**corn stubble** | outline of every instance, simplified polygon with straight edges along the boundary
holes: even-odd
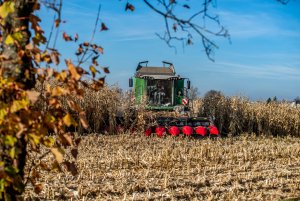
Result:
[[[65,171],[61,172],[33,172],[39,175],[41,184],[44,188],[40,194],[35,194],[31,186],[27,186],[24,196],[25,200],[31,200],[37,198],[44,200],[276,200],[300,196],[300,108],[291,108],[288,103],[272,103],[268,104],[260,102],[253,103],[242,97],[216,97],[211,100],[197,99],[192,102],[192,111],[195,115],[214,116],[216,125],[222,133],[227,133],[236,137],[223,138],[215,140],[206,139],[200,140],[181,137],[173,138],[169,136],[164,138],[152,137],[145,137],[141,131],[145,126],[146,118],[155,119],[156,114],[146,111],[143,107],[133,110],[132,95],[121,93],[118,88],[105,87],[100,92],[87,91],[83,99],[75,100],[85,112],[90,126],[89,130],[85,130],[79,126],[76,130],[80,133],[97,133],[83,136],[80,144],[77,162],[78,170],[78,175],[73,176]],[[132,131],[124,134],[114,135],[102,135],[98,133],[116,134],[117,123],[116,118],[120,109],[124,118],[125,127]],[[41,102],[36,106],[42,110],[47,107]],[[27,159],[29,165],[33,159],[35,163],[38,156]],[[67,103],[64,110],[69,110]],[[48,161],[54,159],[48,156]],[[175,115],[168,112],[166,115]],[[75,119],[77,114],[73,114]]]
[[[26,188],[25,200],[36,198],[51,200],[175,200],[277,200],[292,197],[300,196],[300,139],[291,137],[280,138],[266,137],[258,137],[251,135],[244,135],[237,137],[214,140],[198,140],[187,138],[174,138],[170,137],[162,138],[153,137],[148,138],[136,133],[132,134],[116,135],[112,136],[95,134],[84,137],[81,143],[77,162],[79,175],[73,176],[66,172],[40,173],[40,180],[44,187],[43,191],[38,195],[34,194],[30,186]]]

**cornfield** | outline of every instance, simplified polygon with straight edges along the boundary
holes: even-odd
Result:
[[[300,197],[300,122],[300,109],[290,107],[288,103],[272,103],[252,102],[245,98],[219,96],[212,99],[198,99],[191,102],[193,115],[213,116],[220,131],[233,137],[224,138],[199,140],[182,136],[177,137],[167,136],[162,138],[154,137],[144,137],[142,130],[146,123],[145,119],[156,115],[142,107],[135,107],[130,93],[122,93],[118,87],[105,87],[100,92],[87,91],[83,99],[75,99],[86,113],[90,126],[89,130],[85,130],[79,126],[75,130],[82,138],[76,163],[78,170],[78,175],[72,175],[63,168],[53,172],[30,172],[30,164],[43,164],[47,161],[54,161],[53,155],[49,155],[45,158],[39,160],[39,154],[29,156],[26,178],[30,178],[32,174],[38,178],[43,190],[37,195],[30,184],[26,186],[26,190],[23,199],[28,200],[278,200],[296,197]],[[125,127],[122,131],[118,130],[118,115],[122,115]],[[42,110],[47,108],[43,102],[39,102],[36,107]],[[68,105],[64,103],[64,110],[69,111]],[[40,156],[44,154],[46,150],[41,150]],[[67,159],[69,151],[65,150]],[[124,133],[116,135],[117,131]]]
[[[73,176],[62,168],[62,172],[34,172],[40,176],[40,182],[44,188],[40,194],[36,195],[29,184],[24,195],[24,200],[140,200],[276,200],[296,197],[300,197],[300,139],[292,137],[257,137],[253,135],[242,135],[238,137],[226,138],[215,140],[196,140],[188,138],[174,138],[170,136],[163,138],[152,137],[147,138],[136,133],[134,134],[112,135],[103,135],[93,134],[83,137],[79,149],[79,153],[77,161],[78,175]],[[36,155],[28,160],[34,160],[38,163]],[[48,156],[47,160],[53,160],[52,156]]]
[[[241,133],[254,133],[258,135],[286,136],[290,135],[300,137],[300,108],[292,108],[289,103],[278,103],[252,102],[245,98],[239,97],[226,97],[222,96],[212,101],[199,99],[193,104],[199,106],[194,108],[199,115],[212,116],[215,118],[215,122],[222,134],[223,133],[227,133],[233,135],[237,135]]]
[[[193,100],[190,104],[192,109],[191,113],[195,116],[212,116],[216,125],[221,133],[227,135],[237,135],[241,133],[254,133],[258,135],[287,136],[300,136],[300,107],[296,108],[291,107],[289,103],[276,103],[252,102],[246,98],[240,97],[234,97],[216,96],[209,99],[199,99]],[[144,107],[136,107],[133,98],[133,94],[129,92],[124,93],[119,87],[109,87],[105,86],[103,89],[97,92],[85,89],[85,94],[82,100],[74,98],[87,115],[87,119],[90,126],[89,130],[84,130],[80,125],[74,130],[80,133],[107,133],[114,134],[120,131],[118,127],[118,117],[122,117],[123,125],[122,132],[125,130],[143,130],[146,123],[146,119],[154,119],[158,114],[144,109]],[[45,109],[44,105],[41,101],[36,107],[40,110]],[[64,107],[66,111],[71,112],[65,100]],[[158,115],[175,116],[173,112]],[[37,89],[42,92],[42,87],[38,85]],[[78,118],[78,114],[73,114],[74,118]]]

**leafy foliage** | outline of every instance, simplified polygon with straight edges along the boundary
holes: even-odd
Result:
[[[65,60],[66,69],[59,72],[50,67],[52,63],[56,65],[60,64],[60,55],[57,49],[49,48],[41,50],[40,45],[46,43],[47,40],[42,29],[39,25],[41,19],[33,13],[39,9],[40,5],[38,1],[22,1],[18,2],[12,1],[5,1],[0,7],[1,25],[1,38],[3,45],[0,58],[1,63],[0,78],[0,141],[1,148],[0,157],[0,199],[11,200],[15,199],[16,194],[21,194],[24,189],[24,169],[26,156],[38,151],[43,147],[49,150],[47,153],[53,153],[54,159],[50,165],[42,162],[40,157],[31,167],[29,182],[33,184],[36,194],[42,190],[42,185],[35,183],[38,176],[35,172],[40,168],[48,171],[52,169],[61,169],[60,166],[65,166],[68,171],[75,175],[77,171],[74,161],[70,161],[65,158],[64,148],[68,147],[72,147],[71,154],[75,160],[77,156],[77,148],[79,140],[74,137],[73,133],[67,132],[68,128],[80,124],[87,129],[88,125],[86,116],[78,104],[73,101],[72,96],[81,99],[84,95],[83,86],[92,90],[100,90],[104,85],[104,77],[97,76],[100,72],[98,62],[99,54],[103,54],[103,48],[100,46],[91,42],[86,42],[80,43],[76,54],[80,59],[78,64],[76,65],[69,60]],[[24,79],[33,81],[36,79],[41,83],[45,83],[50,81],[54,81],[58,84],[54,87],[49,84],[45,84],[45,88],[42,93],[33,90],[34,85],[28,86]],[[13,27],[15,23],[12,19],[15,16],[21,16],[28,19],[26,26],[22,27]],[[63,109],[62,104],[62,100],[66,100],[71,110],[79,114],[79,122],[75,121],[71,114]],[[46,110],[39,110],[35,109],[34,104],[39,100],[43,100],[46,104]],[[64,40],[77,42],[78,38],[76,33],[74,39],[66,33],[63,33]],[[89,60],[86,58],[91,58],[90,73],[81,66]],[[6,55],[4,53],[8,48],[13,49],[16,54]],[[31,11],[27,16],[23,16],[23,9],[30,7]],[[91,76],[91,82],[86,82],[82,77]],[[101,67],[105,73],[109,73],[108,67]],[[12,70],[17,76],[11,76],[7,72]],[[24,70],[25,65],[32,65],[32,68]],[[28,33],[31,27],[32,38]],[[10,64],[2,68],[6,62]],[[56,20],[57,27],[60,20]],[[22,64],[17,68],[14,67],[19,65],[17,63]]]

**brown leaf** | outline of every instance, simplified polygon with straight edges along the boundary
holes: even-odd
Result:
[[[61,20],[60,19],[56,19],[55,22],[55,27],[57,28],[60,24]]]
[[[66,41],[72,41],[73,39],[64,32],[63,33],[63,39]]]
[[[60,62],[59,56],[60,56],[59,52],[55,51],[51,52],[51,57],[55,65],[58,65]]]
[[[34,192],[37,194],[41,193],[41,192],[43,189],[43,185],[41,184],[37,184],[35,185],[34,186]]]
[[[80,112],[81,110],[80,106],[74,101],[72,100],[67,100],[67,102],[69,106],[73,111]]]
[[[74,162],[70,163],[69,161],[66,161],[65,164],[67,168],[67,171],[72,172],[70,173],[74,176],[78,174],[77,168]]]
[[[97,47],[99,47],[95,44],[93,44],[91,45],[94,50],[96,50]]]
[[[100,31],[107,31],[108,29],[106,25],[102,22],[101,24],[101,28]]]
[[[130,10],[133,12],[135,9],[135,8],[132,4],[128,3],[127,2],[125,9],[125,11]]]
[[[102,55],[104,52],[104,51],[103,47],[99,46],[98,45],[98,50]]]
[[[174,22],[173,27],[174,32],[178,31],[177,30],[177,24],[175,23]]]
[[[40,94],[39,92],[35,91],[26,91],[27,94],[30,102],[33,104],[37,101]]]
[[[81,138],[77,138],[76,140],[75,138],[75,143],[77,147],[81,141]]]
[[[75,42],[77,42],[79,37],[77,33],[76,32],[74,39]]]
[[[83,50],[82,46],[80,45],[78,49],[77,50],[76,55],[78,56],[82,54]]]
[[[85,42],[84,41],[83,46],[87,46],[85,47],[89,46],[89,42]]]
[[[77,159],[78,153],[78,149],[76,148],[74,149],[72,149],[71,152],[72,156],[76,159]]]
[[[96,56],[92,58],[92,63],[96,66],[98,66],[98,64],[97,60],[99,56],[99,55]]]
[[[63,161],[63,153],[57,148],[51,148],[51,151],[55,157],[55,158],[58,163],[62,163]]]
[[[109,68],[107,67],[102,67],[103,71],[108,74],[110,73]]]
[[[86,130],[89,126],[88,121],[87,122],[85,111],[84,113],[83,111],[79,113],[79,114],[80,121],[82,125]]]
[[[73,78],[78,81],[81,77],[79,73],[77,71],[73,64],[70,62],[66,61],[67,65],[72,77]]]
[[[67,145],[72,146],[73,144],[72,136],[71,135],[67,133],[68,134],[65,134],[63,135],[64,139],[67,143]]]

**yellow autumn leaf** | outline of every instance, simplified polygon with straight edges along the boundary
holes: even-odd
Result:
[[[21,42],[23,38],[23,36],[21,32],[15,32],[14,34],[13,32],[12,38],[13,36],[14,40],[18,40],[16,41]]]
[[[68,112],[63,118],[63,120],[64,124],[68,126],[69,127],[72,125],[76,126],[76,123],[72,117]]]
[[[72,77],[76,80],[79,80],[81,77],[79,73],[77,71],[75,67],[72,63],[69,62],[68,64],[68,68],[70,72]]]
[[[8,34],[10,35],[7,35],[7,36],[4,42],[5,42],[6,45],[14,44],[15,39],[11,36],[13,35]]]
[[[53,88],[52,92],[52,96],[59,96],[64,95],[65,91],[62,87],[58,86],[57,86]]]
[[[3,120],[4,120],[8,112],[7,108],[7,104],[1,103],[0,104],[0,123],[2,119]]]
[[[57,148],[51,148],[51,151],[55,157],[55,158],[58,163],[62,163],[63,161],[63,154],[61,150]]]
[[[15,158],[16,154],[16,147],[12,147],[9,151],[9,155],[13,160]]]
[[[35,134],[30,134],[28,135],[30,142],[34,145],[38,145],[40,142],[41,137]]]
[[[29,105],[29,103],[28,99],[24,99],[26,98],[19,100],[14,100],[10,109],[11,112],[13,113],[25,108]]]
[[[8,135],[6,136],[5,137],[5,142],[4,140],[5,145],[12,146],[14,146],[17,141],[17,138],[13,136],[9,135]]]
[[[97,71],[95,67],[91,65],[90,68],[91,73],[92,71],[92,75],[94,78],[97,72]]]
[[[55,141],[52,137],[45,137],[43,140],[43,144],[47,147],[52,147],[54,145]]]
[[[0,7],[0,14],[1,18],[4,18],[2,19],[6,18],[9,13],[14,12],[14,4],[15,6],[14,2],[9,1],[11,2],[9,2],[7,1],[3,3]]]

